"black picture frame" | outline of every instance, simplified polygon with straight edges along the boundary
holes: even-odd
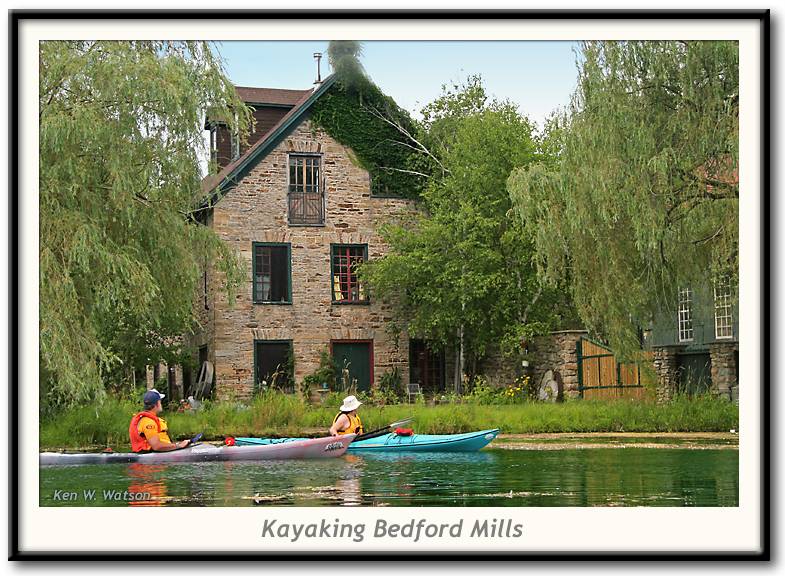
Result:
[[[538,560],[582,561],[611,560],[723,560],[749,560],[766,561],[771,559],[771,487],[770,294],[771,271],[770,124],[771,123],[770,10],[462,10],[416,10],[401,10],[141,10],[11,10],[9,20],[9,172],[9,333],[8,401],[9,507],[9,559],[57,561],[72,560],[140,560],[139,554],[121,551],[109,552],[25,551],[20,549],[19,532],[20,513],[19,496],[19,448],[15,438],[20,420],[19,405],[20,368],[18,343],[20,290],[19,285],[19,120],[20,102],[16,88],[24,71],[19,68],[19,28],[23,22],[55,18],[62,21],[97,19],[216,20],[237,19],[287,19],[317,16],[322,19],[391,18],[483,21],[502,17],[506,19],[550,20],[581,19],[585,20],[650,19],[750,20],[759,22],[761,35],[760,55],[761,59],[761,199],[760,230],[762,279],[760,332],[761,423],[761,550],[757,552],[718,552],[686,551],[593,553],[582,551],[500,553],[450,552],[352,552],[352,559],[377,560]],[[307,561],[336,560],[345,558],[345,552],[261,552],[171,551],[145,551],[144,560],[258,560],[262,559]]]

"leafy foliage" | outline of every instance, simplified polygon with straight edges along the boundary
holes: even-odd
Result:
[[[208,229],[190,222],[188,214],[201,192],[197,152],[202,142],[202,110],[211,107],[234,119],[241,132],[247,128],[249,116],[206,44],[197,42],[87,42],[56,41],[40,43],[39,135],[40,139],[40,371],[42,407],[95,401],[103,395],[103,381],[112,377],[112,370],[131,369],[178,353],[177,337],[193,326],[192,303],[205,261],[214,261],[231,294],[238,282],[240,269],[232,252]]]
[[[579,314],[590,329],[605,335],[618,352],[630,351],[637,345],[636,324],[645,324],[661,309],[672,309],[678,287],[705,283],[720,272],[738,276],[738,45],[734,42],[585,42],[583,48],[584,61],[569,115],[552,120],[550,142],[560,151],[556,163],[541,162],[519,168],[510,176],[508,187],[524,230],[534,239],[540,276],[550,282],[569,281]]]
[[[336,375],[338,368],[328,349],[326,348],[320,352],[320,363],[318,368],[313,372],[304,377],[300,387],[304,396],[309,397],[311,390],[320,387],[325,383],[330,387],[334,387],[336,383]],[[307,396],[305,390],[309,391]]]
[[[499,427],[503,433],[582,432],[624,431],[628,432],[727,431],[739,426],[739,408],[735,403],[708,395],[691,398],[681,396],[666,404],[627,401],[601,402],[588,400],[562,403],[526,403],[512,405],[464,403],[459,410],[452,405],[425,406],[420,404],[391,405],[361,408],[365,428],[372,430],[404,418],[413,417],[412,428],[420,434],[442,434],[466,432]],[[207,440],[221,440],[226,436],[278,437],[283,436],[298,437],[324,434],[336,413],[342,399],[336,395],[320,406],[310,406],[295,395],[270,391],[255,397],[248,406],[226,402],[205,402],[203,409],[195,412],[164,413],[173,439],[188,438],[203,431]],[[111,446],[118,451],[128,451],[128,421],[138,409],[138,400],[110,398],[102,406],[74,407],[42,419],[40,426],[40,444],[42,449],[80,449]]]
[[[379,385],[372,393],[372,400],[374,404],[381,405],[398,403],[404,399],[406,395],[401,376],[400,370],[397,366],[381,375],[379,381]]]
[[[346,46],[347,42],[330,42],[330,57],[337,80],[335,85],[314,104],[311,111],[311,120],[336,140],[350,148],[359,166],[368,171],[371,179],[371,190],[374,195],[417,198],[423,187],[425,175],[416,170],[416,152],[401,131],[414,134],[415,124],[407,112],[399,107],[392,98],[386,95],[367,77],[356,59],[360,52],[359,47]]]
[[[424,110],[424,128],[418,138],[429,150],[433,173],[423,194],[424,214],[408,222],[386,225],[381,231],[391,250],[384,258],[367,263],[360,272],[370,283],[375,295],[395,303],[404,318],[410,319],[407,326],[410,336],[427,339],[435,349],[453,349],[463,342],[470,365],[475,367],[489,350],[501,343],[511,350],[519,348],[521,339],[543,331],[556,324],[570,321],[569,307],[558,289],[543,290],[537,280],[532,261],[532,251],[520,221],[509,216],[512,205],[505,186],[509,174],[515,167],[527,165],[539,157],[530,124],[511,103],[488,100],[479,77],[471,77],[467,83],[449,90]]]

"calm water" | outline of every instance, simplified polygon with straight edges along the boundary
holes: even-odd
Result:
[[[40,504],[44,506],[172,505],[183,506],[322,506],[351,505],[376,506],[738,506],[738,450],[625,448],[539,451],[494,449],[464,454],[431,454],[347,455],[337,459],[298,461],[142,465],[130,464],[40,468]],[[115,498],[142,497],[145,501],[112,500],[111,491]],[[76,492],[76,501],[62,500],[64,493]],[[85,498],[83,490],[96,490],[94,499]]]

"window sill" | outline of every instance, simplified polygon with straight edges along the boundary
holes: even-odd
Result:
[[[343,305],[353,306],[351,305],[360,306],[366,306],[372,303],[369,301],[332,301],[331,304],[334,305],[345,306]]]
[[[288,225],[290,227],[325,227],[326,225],[325,223],[315,224],[297,223],[293,223],[289,222]]]
[[[253,304],[256,305],[292,305],[291,301],[286,302],[268,301],[254,301]]]

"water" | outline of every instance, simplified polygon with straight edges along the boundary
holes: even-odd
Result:
[[[293,461],[228,462],[154,465],[126,464],[40,468],[40,505],[46,506],[462,506],[738,506],[738,451],[729,449],[597,448],[556,450],[521,450],[487,449],[477,453],[347,455],[336,459]],[[83,490],[96,490],[93,498],[86,497]],[[63,500],[63,496],[75,492],[75,500]]]

